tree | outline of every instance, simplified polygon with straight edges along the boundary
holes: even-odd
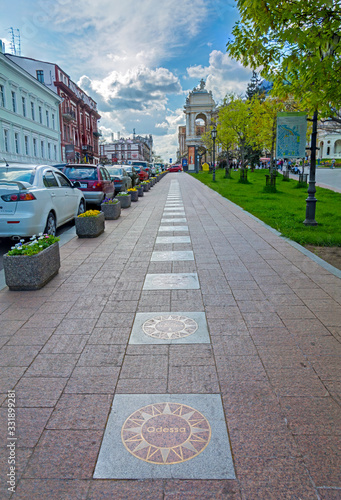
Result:
[[[281,3],[276,0],[237,0],[241,20],[237,22],[232,31],[234,38],[227,43],[227,51],[231,56],[254,69],[262,68],[261,75],[274,83],[273,94],[281,97],[291,95],[300,100],[303,107],[312,111],[319,110],[320,116],[337,118],[341,100],[341,87],[339,83],[341,64],[341,0],[289,0]]]
[[[305,225],[316,225],[315,216],[316,199],[315,194],[316,143],[318,112],[321,118],[339,119],[338,112],[341,100],[341,88],[339,84],[339,77],[341,66],[341,0],[289,0],[281,3],[276,0],[236,0],[242,18],[233,28],[234,39],[227,42],[227,51],[233,57],[241,61],[244,66],[250,65],[253,69],[262,68],[261,75],[273,82],[272,94],[281,97],[290,95],[300,101],[302,106],[313,113],[313,124],[311,140],[311,160]]]
[[[259,76],[257,72],[255,71],[254,70],[250,81],[247,86],[246,95],[246,99],[251,100],[255,94],[256,95],[260,96],[265,93],[264,92],[261,85],[263,81]],[[264,97],[262,98],[265,98],[265,94]]]
[[[270,175],[273,175],[277,127],[277,113],[285,111],[292,111],[297,110],[297,103],[291,99],[278,98],[274,97],[268,97],[266,100],[262,101],[255,96],[252,101],[252,122],[250,135],[254,144],[260,148],[270,151]]]
[[[243,170],[247,163],[246,152],[246,148],[249,143],[250,138],[249,134],[250,130],[250,102],[232,94],[230,94],[224,99],[224,104],[219,111],[218,118],[218,123],[217,130],[220,141],[230,145],[231,148],[234,143],[238,146],[240,155],[241,167]]]

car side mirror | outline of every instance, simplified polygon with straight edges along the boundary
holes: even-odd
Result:
[[[74,181],[72,185],[73,188],[80,188],[81,186],[79,181]]]

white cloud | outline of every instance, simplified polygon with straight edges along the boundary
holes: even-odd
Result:
[[[244,67],[238,62],[230,58],[228,54],[214,49],[210,54],[209,59],[209,65],[207,66],[198,65],[187,68],[188,77],[200,79],[202,78],[206,79],[206,87],[208,90],[212,90],[213,96],[216,101],[223,99],[227,93],[232,92],[239,94],[244,93],[252,75],[252,70]]]
[[[108,59],[114,63],[114,70],[125,71],[130,67],[140,64],[153,67],[159,65],[164,56],[169,56],[176,47],[185,45],[187,41],[197,34],[208,12],[207,2],[203,0],[168,0],[161,5],[159,0],[145,0],[141,3],[134,0],[126,0],[122,2],[107,0],[55,0],[55,2],[48,0],[51,4],[48,9],[41,2],[46,24],[55,31],[65,35],[65,60],[71,53],[79,69],[83,61],[92,68],[101,71],[108,71]]]

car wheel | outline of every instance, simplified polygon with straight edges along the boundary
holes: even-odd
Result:
[[[55,236],[56,234],[56,218],[52,211],[50,212],[47,219],[46,226],[44,232],[46,234]]]
[[[77,215],[81,214],[85,212],[85,201],[83,200],[81,200],[79,205]]]

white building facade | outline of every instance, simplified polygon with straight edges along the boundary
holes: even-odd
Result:
[[[53,92],[3,54],[0,40],[0,161],[24,163],[49,164],[61,163],[61,156],[59,109],[60,97]]]
[[[151,135],[143,137],[141,136],[135,136],[131,139],[121,138],[110,143],[101,144],[101,160],[108,160],[113,163],[121,163],[126,164],[133,160],[152,162],[153,152],[153,140]]]

